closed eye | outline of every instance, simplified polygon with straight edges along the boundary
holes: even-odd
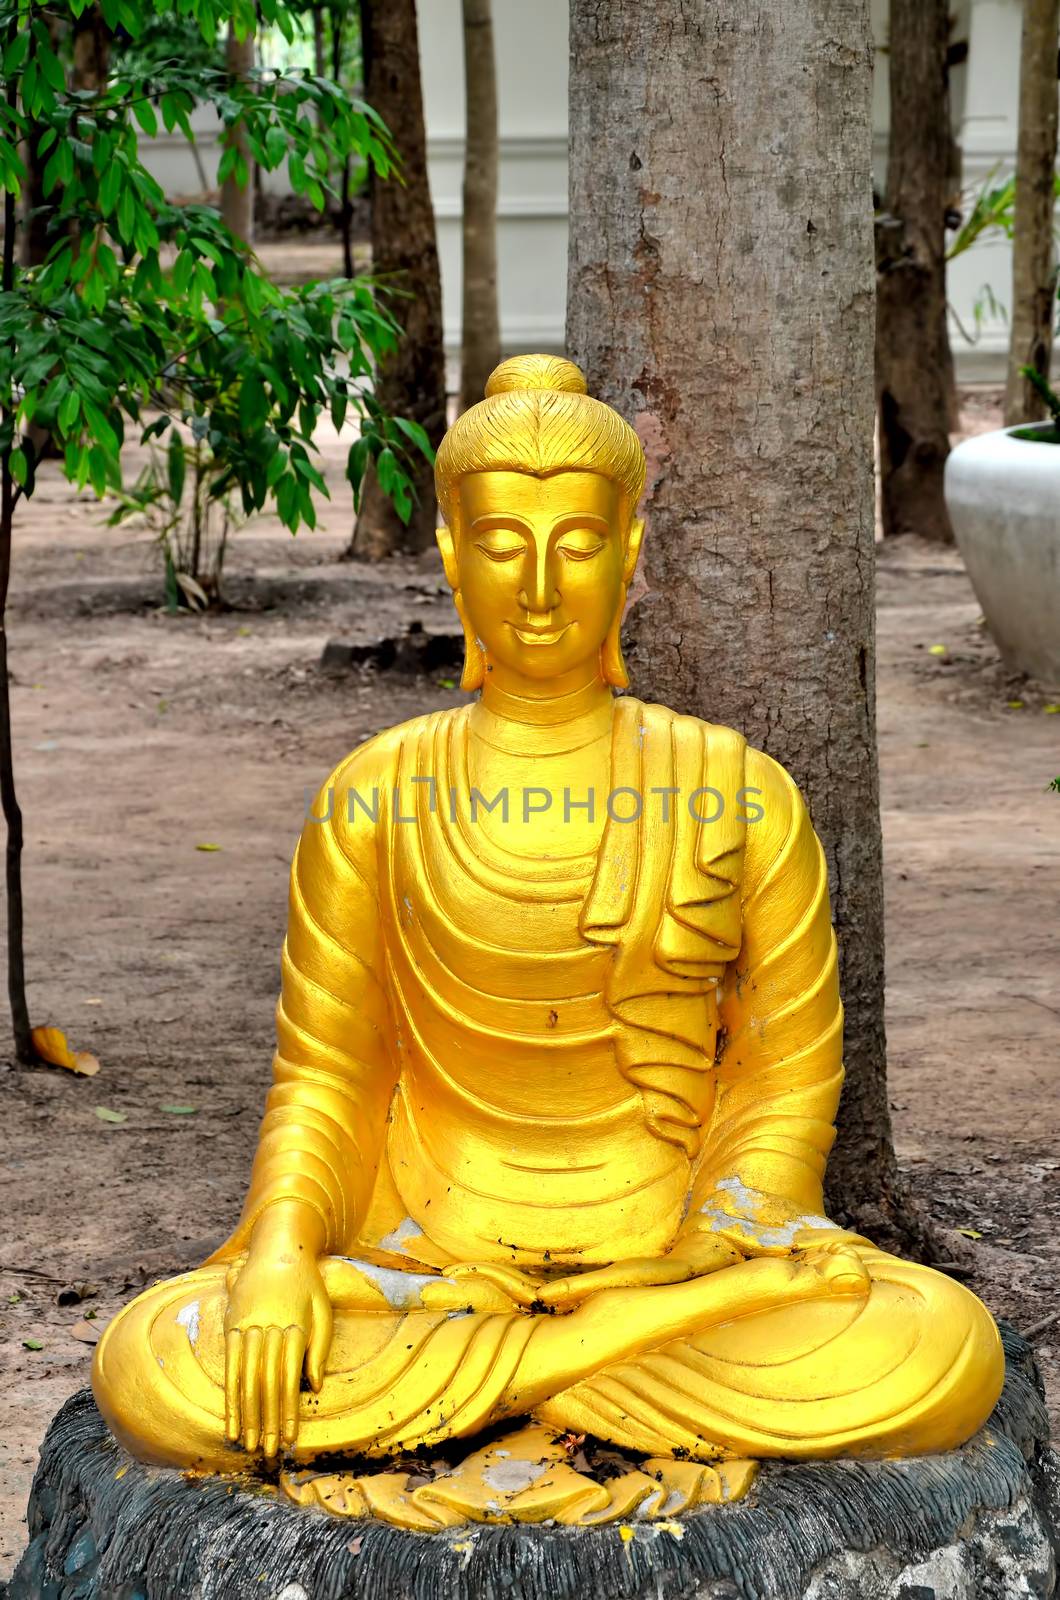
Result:
[[[524,543],[499,542],[494,544],[484,540],[476,543],[475,548],[492,561],[501,562],[507,562],[525,554],[526,547]]]
[[[591,546],[567,544],[561,544],[557,547],[563,555],[569,560],[581,562],[591,559],[604,548],[604,541],[594,542]]]

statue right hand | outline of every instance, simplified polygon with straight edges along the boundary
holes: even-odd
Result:
[[[267,1458],[295,1442],[299,1418],[299,1397],[303,1365],[313,1391],[320,1391],[332,1335],[332,1309],[319,1264],[319,1248],[310,1228],[308,1237],[300,1237],[301,1229],[290,1226],[290,1215],[265,1213],[255,1228],[246,1262],[232,1277],[225,1323],[226,1437],[252,1455],[260,1447]]]

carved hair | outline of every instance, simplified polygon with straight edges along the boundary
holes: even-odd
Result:
[[[454,532],[455,497],[460,480],[472,473],[486,471],[516,471],[544,477],[565,470],[593,471],[615,483],[621,492],[625,518],[631,518],[644,485],[645,456],[637,434],[612,407],[587,395],[585,377],[575,364],[557,356],[527,355],[504,360],[493,372],[486,385],[486,398],[465,412],[446,433],[437,454],[435,474],[438,500],[445,521]]]

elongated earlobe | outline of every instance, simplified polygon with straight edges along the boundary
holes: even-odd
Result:
[[[436,538],[442,558],[445,575],[453,592],[454,602],[461,622],[465,644],[465,657],[461,677],[461,688],[468,691],[479,689],[483,685],[485,674],[485,654],[467,618],[459,586],[459,571],[453,534],[447,526],[442,525],[436,528]]]
[[[601,670],[605,682],[616,688],[624,689],[629,687],[629,677],[622,653],[620,635],[626,597],[626,586],[623,585],[621,599],[601,649]]]
[[[454,600],[463,630],[465,645],[465,657],[459,686],[468,692],[481,688],[484,682],[486,661],[484,651],[468,621],[460,592],[457,588],[454,592]]]
[[[621,647],[621,627],[627,599],[628,587],[633,577],[639,556],[645,527],[643,519],[633,519],[626,544],[621,595],[616,612],[601,649],[601,670],[605,681],[614,688],[625,689],[629,687],[629,678]]]

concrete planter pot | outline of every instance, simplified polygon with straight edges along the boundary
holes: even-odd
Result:
[[[945,475],[945,497],[957,542],[988,626],[1007,664],[1052,686],[1060,686],[1060,446],[1054,429],[1046,425],[998,430],[962,441],[948,457]]]

